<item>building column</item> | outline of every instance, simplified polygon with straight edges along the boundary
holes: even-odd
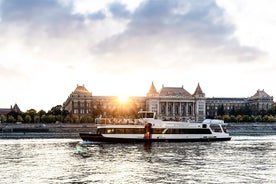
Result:
[[[165,110],[165,115],[168,116],[168,102],[164,102],[166,103],[165,107],[166,105]]]
[[[188,102],[184,103],[187,105],[185,105],[186,107],[186,111],[185,116],[189,116],[189,108],[188,110],[189,106],[189,103]]]
[[[194,112],[195,108],[194,110],[195,106],[195,103],[192,102],[191,105],[192,106],[191,111],[192,116],[196,115],[195,114],[195,110]]]
[[[174,117],[175,113],[175,102],[173,102],[172,105],[172,114]]]
[[[179,106],[178,104],[179,108],[178,110],[179,112],[179,116],[181,116],[181,102],[179,102]]]

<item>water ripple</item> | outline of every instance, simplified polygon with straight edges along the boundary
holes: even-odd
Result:
[[[163,143],[141,144],[80,144],[80,140],[58,139],[7,140],[1,140],[0,145],[0,161],[1,183],[276,183],[275,172],[276,174],[276,136],[236,136],[232,141],[224,142],[202,143]]]

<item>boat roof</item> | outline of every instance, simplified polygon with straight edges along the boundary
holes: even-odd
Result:
[[[223,120],[215,119],[206,119],[201,123],[208,124],[224,124],[224,121]]]
[[[203,123],[193,123],[181,122],[167,121],[157,120],[155,119],[151,121],[149,120],[145,121],[145,123],[141,124],[105,124],[99,124],[98,123],[97,128],[144,128],[146,123],[150,123],[152,124],[152,128],[200,128],[202,124]]]

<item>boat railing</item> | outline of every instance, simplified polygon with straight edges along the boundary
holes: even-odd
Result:
[[[141,119],[129,119],[113,118],[99,118],[101,119],[97,119],[96,124],[113,125],[144,125],[145,123],[145,121]]]

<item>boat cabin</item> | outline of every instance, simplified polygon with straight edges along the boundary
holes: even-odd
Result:
[[[155,112],[145,111],[140,111],[138,112],[139,118],[143,119],[148,118],[155,119],[155,114],[156,116]]]

